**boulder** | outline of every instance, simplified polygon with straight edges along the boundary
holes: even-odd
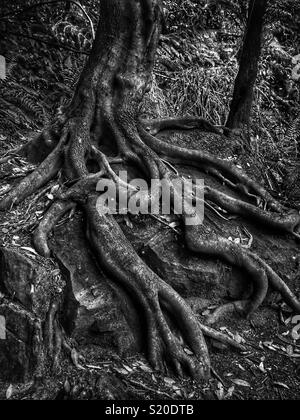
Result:
[[[128,356],[136,353],[139,347],[139,338],[135,335],[140,329],[137,325],[138,316],[135,311],[135,306],[127,295],[114,284],[113,280],[109,279],[99,267],[89,249],[89,245],[86,240],[82,221],[77,218],[55,231],[51,246],[56,258],[60,263],[62,273],[66,283],[62,317],[62,323],[67,333],[78,342],[80,346],[92,345],[99,347],[99,354],[104,351],[113,351],[122,356]]]
[[[42,337],[41,325],[45,321],[51,300],[63,294],[64,284],[58,272],[51,263],[44,265],[43,260],[32,252],[26,250],[10,248],[0,248],[0,380],[6,380],[11,382],[26,381],[30,379],[38,367],[38,355],[41,351]]]

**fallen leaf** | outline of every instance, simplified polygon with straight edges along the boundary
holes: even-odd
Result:
[[[230,398],[232,397],[235,390],[235,387],[233,386],[229,388],[225,397],[226,398]]]
[[[274,382],[274,384],[273,382],[274,386],[281,387],[289,390],[290,388],[285,384],[281,382]]]
[[[6,392],[6,399],[10,399],[12,397],[13,391],[13,386],[11,383]]]
[[[133,373],[133,369],[131,368],[127,365],[123,364],[123,366],[127,371],[131,373],[132,371]]]
[[[217,390],[215,391],[216,397],[217,395],[218,400],[224,400],[224,388],[221,382],[218,382],[217,386]]]
[[[246,370],[242,365],[238,364],[237,365],[242,371],[246,371]]]
[[[251,385],[247,381],[239,379],[231,379],[231,380],[235,385],[243,387],[247,387],[251,388]]]
[[[126,369],[120,368],[118,368],[114,367],[114,370],[118,372],[120,374],[124,375],[128,375],[129,373]]]
[[[164,381],[167,385],[172,386],[174,383],[175,385],[175,380],[171,378],[166,377],[165,376]]]
[[[20,247],[20,249],[27,251],[36,255],[38,255],[37,253],[33,248],[29,247]]]
[[[154,371],[149,367],[144,364],[140,364],[140,369],[144,371],[144,372],[151,373]]]
[[[178,390],[175,390],[175,394],[180,397],[183,397],[183,394],[181,390],[180,389],[176,389]]]

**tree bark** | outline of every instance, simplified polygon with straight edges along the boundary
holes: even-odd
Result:
[[[251,116],[255,84],[257,78],[259,62],[262,46],[264,19],[267,7],[267,0],[250,0],[249,5],[249,13],[244,42],[240,59],[240,65],[238,74],[235,83],[233,96],[231,104],[230,111],[226,125],[228,129],[242,130],[249,127]]]

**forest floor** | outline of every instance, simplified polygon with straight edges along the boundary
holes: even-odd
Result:
[[[20,384],[0,383],[0,399],[96,399],[100,398],[190,400],[197,399],[300,399],[300,337],[297,341],[297,328],[299,320],[276,295],[270,294],[266,303],[249,320],[234,318],[226,319],[215,327],[245,345],[247,351],[239,353],[213,342],[209,342],[213,372],[211,382],[204,386],[190,379],[175,378],[171,373],[166,376],[153,371],[144,357],[137,355],[122,358],[115,351],[101,352],[95,345],[86,345],[79,349],[85,360],[85,370],[80,370],[73,365],[71,360],[65,358],[55,376],[49,373],[37,388],[29,384],[25,386]],[[239,219],[224,221],[215,216],[214,223],[222,232],[224,236],[238,237],[245,226],[254,238],[253,250],[261,256],[287,281],[291,288],[299,288],[300,262],[298,247],[294,240],[271,232],[265,232],[259,227]],[[54,181],[42,191],[17,207],[1,215],[0,230],[0,246],[15,249],[37,258],[32,247],[31,234],[38,221],[54,199],[58,181]],[[180,244],[180,230],[173,222],[166,226],[159,221],[145,216],[132,218],[131,222],[120,220],[122,228],[139,253],[157,234],[163,244],[164,258],[179,264],[187,258]],[[221,157],[234,159],[249,172],[259,178],[259,172],[249,155],[242,154],[237,158],[229,145],[224,145],[224,141],[216,142],[215,138],[192,136],[173,136],[168,132],[168,137],[179,144],[185,143],[186,147],[204,147]],[[33,169],[29,164],[21,159],[14,159],[1,169],[0,182],[0,196],[13,184]],[[197,314],[204,324],[206,313],[220,301],[220,295],[212,299],[210,295],[203,291],[202,300],[207,303]],[[55,236],[64,235],[66,227],[71,221],[67,216],[55,229]],[[204,270],[211,264],[218,264],[227,275],[232,273],[232,269],[219,262],[204,261]],[[8,147],[13,145],[14,140],[8,141],[3,132],[0,144],[0,153],[4,152],[3,144]],[[186,298],[193,299],[200,286],[192,285],[186,292]],[[80,213],[70,217],[80,222],[82,217]],[[193,255],[187,264],[195,264]],[[51,261],[52,269],[56,266],[55,261]],[[215,181],[204,179],[209,184]],[[183,172],[188,170],[181,167]]]

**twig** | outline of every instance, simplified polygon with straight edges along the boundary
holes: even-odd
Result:
[[[170,398],[172,399],[171,395],[164,392],[153,389],[152,388],[145,385],[139,382],[126,378],[124,378],[125,381],[132,385],[137,386],[147,391],[149,391],[155,394],[167,397],[169,400]]]
[[[211,367],[211,371],[212,373],[218,380],[223,386],[225,388],[226,388],[226,384],[225,383],[221,377],[219,375],[214,369],[215,368]]]
[[[224,344],[229,345],[239,350],[240,351],[245,351],[246,349],[243,345],[239,343],[235,340],[220,332],[210,327],[206,326],[199,322],[200,328],[202,330],[203,334],[211,338]]]

